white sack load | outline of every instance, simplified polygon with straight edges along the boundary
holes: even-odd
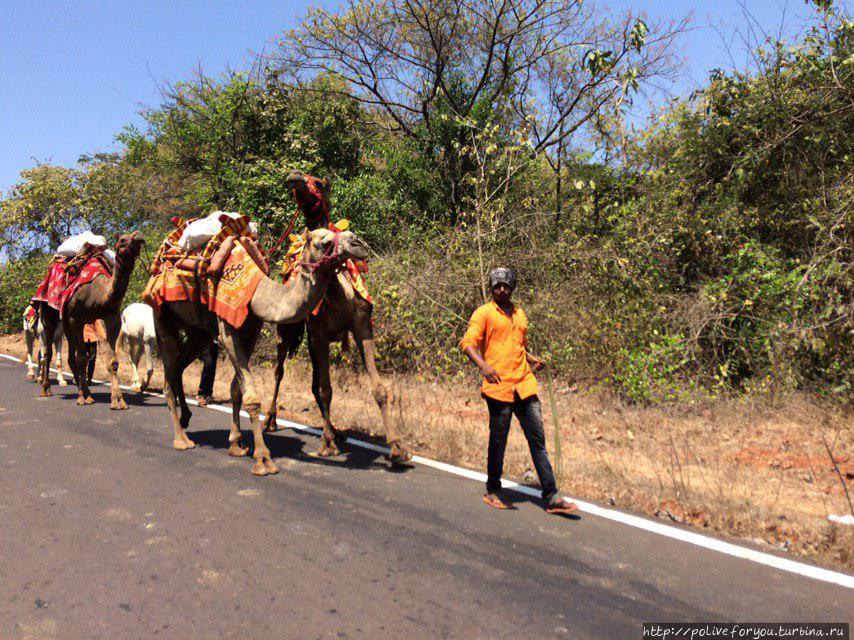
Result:
[[[103,253],[104,257],[108,260],[110,264],[114,265],[115,263],[115,252],[111,249],[106,249]]]
[[[206,217],[195,221],[188,224],[178,242],[178,246],[185,251],[193,251],[205,246],[222,228],[222,224],[219,219],[221,215],[225,215],[233,219],[239,218],[241,214],[235,212],[215,211]],[[250,222],[249,226],[250,232],[254,240],[258,238],[258,231],[255,222]]]
[[[88,231],[70,237],[61,244],[56,251],[56,253],[65,257],[72,257],[85,250],[87,246],[96,247],[102,247],[106,245],[106,240],[104,236],[96,235]]]

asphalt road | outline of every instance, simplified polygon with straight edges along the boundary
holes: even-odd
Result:
[[[573,519],[549,516],[531,502],[521,502],[518,510],[501,512],[482,505],[480,484],[421,466],[393,472],[378,454],[351,448],[329,461],[311,456],[318,439],[288,430],[269,435],[267,441],[282,472],[259,479],[250,474],[251,459],[227,457],[227,414],[196,408],[189,434],[201,447],[184,453],[173,450],[163,399],[127,394],[128,412],[110,412],[106,387],[95,387],[96,406],[77,408],[75,387],[53,387],[55,397],[41,400],[21,365],[0,361],[0,639],[156,638],[467,638],[640,638],[644,621],[849,621],[854,607],[854,590],[786,573],[588,515]]]

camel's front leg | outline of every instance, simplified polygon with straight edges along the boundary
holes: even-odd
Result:
[[[118,336],[121,328],[121,320],[120,315],[116,313],[108,316],[103,319],[106,328],[107,340],[105,345],[109,371],[111,388],[111,410],[126,410],[128,407],[124,400],[117,373],[119,365],[116,353],[116,348]]]
[[[374,398],[380,409],[387,443],[390,448],[389,456],[392,462],[402,462],[410,459],[411,455],[402,443],[401,438],[391,414],[391,409],[387,389],[379,375],[375,361],[376,348],[375,342],[373,338],[358,342],[365,366],[372,383]]]
[[[185,326],[186,340],[181,343],[177,360],[177,372],[178,380],[182,381],[184,372],[189,365],[198,358],[202,351],[210,346],[212,337],[205,331]],[[174,388],[175,395],[180,407],[180,421],[183,428],[187,428],[192,415],[186,399],[183,383]]]
[[[63,325],[65,336],[69,349],[69,358],[73,376],[78,387],[78,398],[76,402],[80,406],[94,404],[94,400],[91,396],[88,385],[87,367],[88,359],[86,344],[83,340],[83,325],[67,318]]]
[[[248,454],[248,447],[244,446],[242,440],[242,434],[240,426],[240,413],[242,405],[242,391],[236,374],[232,380],[230,389],[232,406],[232,422],[229,435],[229,442],[230,444],[228,452],[230,456],[241,457]]]
[[[248,318],[240,332],[221,320],[219,321],[220,343],[225,349],[234,368],[236,378],[240,387],[243,402],[249,415],[254,439],[254,456],[255,462],[252,468],[252,474],[263,475],[278,473],[279,469],[272,460],[270,452],[264,440],[260,417],[260,398],[249,364],[250,357],[261,328],[261,322],[254,318]]]
[[[287,356],[288,346],[287,334],[288,330],[288,325],[277,325],[277,359],[274,371],[274,384],[272,397],[267,410],[264,422],[264,431],[273,432],[277,430],[277,405],[280,386],[282,380],[284,367],[284,362]]]
[[[340,454],[338,443],[338,435],[331,421],[330,412],[332,397],[332,389],[329,368],[329,341],[317,332],[311,331],[309,335],[309,352],[312,364],[312,391],[324,421],[324,426],[318,451],[318,455],[322,457],[336,456]]]
[[[178,367],[179,341],[177,330],[171,331],[166,323],[157,318],[156,322],[158,326],[158,343],[164,369],[164,394],[169,411],[174,433],[173,442],[173,448],[180,450],[194,449],[195,443],[187,436],[179,418],[174,389],[181,386],[182,382]]]

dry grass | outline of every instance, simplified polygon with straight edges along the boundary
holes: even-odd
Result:
[[[824,436],[842,472],[854,475],[851,411],[823,405],[801,395],[780,398],[756,397],[717,401],[703,405],[645,408],[627,406],[607,395],[556,385],[555,393],[562,446],[563,475],[558,480],[565,493],[748,540],[812,558],[827,565],[854,568],[854,528],[828,522],[827,515],[849,513],[847,498],[823,442]],[[426,456],[477,469],[486,468],[487,413],[474,376],[453,382],[424,380],[414,376],[386,376],[394,401],[393,410],[411,450]],[[333,419],[337,426],[358,433],[381,437],[381,421],[364,376],[349,366],[333,370]],[[309,389],[310,369],[303,359],[287,362],[279,415],[320,427],[321,418]],[[521,430],[514,428],[508,442],[505,475],[517,479],[532,465]],[[216,401],[229,401],[230,367],[221,362],[214,391]],[[269,346],[258,357],[265,399],[273,389]],[[0,351],[19,356],[25,354],[21,335],[0,336]],[[554,425],[545,389],[542,396],[550,454],[554,460]],[[186,393],[194,395],[201,366],[194,362],[185,378]],[[121,377],[129,381],[129,366],[122,364]],[[163,383],[159,369],[154,378],[155,389]],[[106,376],[101,361],[96,375]]]

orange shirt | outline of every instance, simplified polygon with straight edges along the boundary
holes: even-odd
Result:
[[[482,395],[505,402],[513,402],[515,393],[522,399],[536,395],[539,389],[537,381],[527,361],[526,353],[528,320],[521,308],[514,306],[512,317],[507,315],[494,301],[490,301],[475,310],[470,319],[467,331],[460,343],[460,348],[465,349],[472,345],[479,350],[486,362],[498,372],[500,379],[499,383],[490,383],[484,378],[481,389]]]
[[[101,339],[106,340],[106,332],[102,320],[96,320],[95,322],[84,324],[83,337],[84,342],[97,342]]]

